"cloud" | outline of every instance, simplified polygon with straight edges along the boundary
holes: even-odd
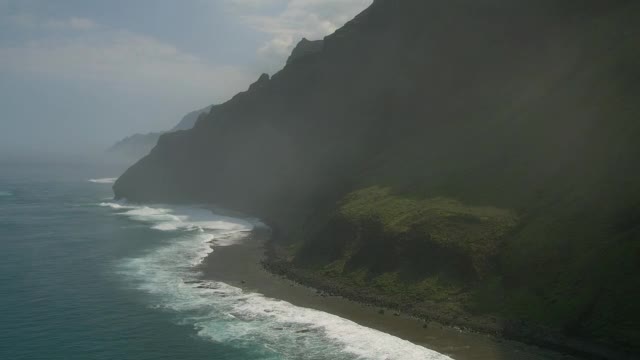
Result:
[[[50,19],[38,17],[32,14],[26,13],[18,13],[10,15],[4,17],[4,21],[12,25],[20,28],[35,29],[48,31],[53,30],[65,30],[82,31],[94,29],[99,27],[99,25],[90,19],[79,17],[72,17],[65,19]]]
[[[271,7],[275,5],[281,5],[287,2],[286,0],[225,0],[225,3],[232,9],[238,11],[259,10]]]
[[[213,64],[197,56],[183,51],[172,45],[150,36],[110,28],[97,23],[91,19],[74,16],[62,19],[47,18],[26,13],[4,15],[14,27],[39,30],[40,37],[18,45],[0,45],[0,72],[9,72],[54,78],[98,82],[104,85],[128,91],[147,92],[172,91],[188,97],[200,92],[210,94],[211,98],[223,100],[246,87],[254,79],[253,71],[235,66]],[[259,32],[267,35],[268,39],[256,50],[264,66],[260,66],[261,70],[273,71],[282,66],[295,45],[301,38],[318,39],[331,33],[369,5],[374,0],[224,0],[229,9],[246,24]]]
[[[320,39],[336,30],[372,3],[373,0],[227,0],[234,11],[245,13],[240,17],[248,24],[259,31],[270,35],[270,39],[258,49],[258,54],[270,61],[282,64],[298,41],[303,37],[310,39]],[[275,14],[265,14],[265,8],[271,9]]]
[[[93,29],[98,27],[98,24],[91,20],[86,18],[74,17],[64,20],[49,20],[43,23],[42,22],[42,27],[51,29],[66,30],[88,30]]]
[[[205,96],[209,99],[219,101],[224,100],[248,85],[252,79],[251,73],[242,68],[212,64],[194,55],[181,51],[176,47],[149,36],[123,31],[106,29],[63,38],[49,37],[16,46],[0,47],[0,73],[5,72],[62,80],[86,81],[123,91],[146,95],[172,95],[178,97],[193,97],[201,99]],[[91,27],[92,22],[68,22],[66,25],[84,28]]]

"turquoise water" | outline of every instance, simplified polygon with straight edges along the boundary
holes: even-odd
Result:
[[[256,219],[237,219],[214,215],[204,209],[158,205],[141,206],[112,202],[109,176],[118,175],[84,167],[22,167],[3,167],[0,181],[0,359],[355,359],[447,359],[442,355],[386,334],[359,326],[339,317],[246,292],[225,284],[202,280],[198,268],[201,261],[218,246],[227,246],[244,239],[249,229],[260,224]]]

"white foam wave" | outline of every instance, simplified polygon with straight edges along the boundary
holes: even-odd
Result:
[[[280,348],[284,354],[291,354],[293,358],[316,358],[321,355],[325,359],[374,359],[379,360],[404,359],[408,360],[417,359],[449,359],[448,357],[420,346],[382,332],[361,326],[353,322],[337,316],[316,310],[294,306],[287,302],[268,298],[258,294],[245,294],[239,289],[219,284],[212,284],[218,292],[231,296],[231,315],[243,321],[234,325],[235,331],[227,332],[210,331],[206,323],[201,325],[200,334],[216,340],[230,341],[237,337],[251,337],[260,332],[262,341],[266,338],[274,348]],[[301,342],[305,345],[301,350],[280,345],[284,337],[289,345],[299,346]],[[319,350],[314,353],[306,353],[313,348]],[[264,336],[269,333],[273,336]]]
[[[451,358],[444,355],[382,332],[361,326],[343,318],[316,310],[298,307],[284,301],[268,298],[260,294],[247,292],[224,283],[202,280],[197,266],[218,246],[230,245],[242,240],[255,223],[250,221],[215,215],[208,210],[183,207],[149,206],[136,206],[123,203],[102,203],[123,216],[150,224],[156,230],[177,232],[175,239],[141,256],[124,260],[118,264],[118,271],[138,289],[152,295],[153,306],[180,313],[181,322],[194,327],[199,335],[205,338],[239,347],[262,347],[265,355],[282,359],[346,359],[403,360],[424,359],[443,360]]]
[[[95,179],[89,179],[88,181],[93,183],[102,184],[112,184],[116,182],[117,178],[99,178]]]
[[[104,202],[99,204],[100,206],[109,207],[115,210],[121,210],[116,215],[126,216],[134,220],[151,224],[153,229],[164,231],[189,230],[195,230],[219,234],[223,234],[237,232],[247,232],[252,230],[255,225],[260,225],[252,221],[213,214],[209,209],[181,206],[176,206],[170,207],[162,205],[146,206],[138,206],[122,202]]]
[[[123,202],[103,202],[99,204],[99,206],[104,207],[109,207],[116,210],[125,209],[132,209],[136,207],[134,206],[130,206]]]

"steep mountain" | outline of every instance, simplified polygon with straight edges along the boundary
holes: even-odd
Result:
[[[164,132],[152,132],[145,134],[135,134],[127,137],[119,141],[107,150],[108,154],[127,160],[136,161],[148,154],[157,143],[158,139]],[[208,106],[208,107],[191,112],[183,117],[179,123],[173,128],[169,132],[191,129],[195,124],[201,114],[209,112],[212,106]]]
[[[376,0],[369,8],[326,39],[320,47],[291,62],[271,78],[264,75],[246,91],[214,109],[190,130],[162,135],[152,152],[124,173],[114,186],[116,197],[134,201],[209,202],[255,214],[265,219],[274,228],[273,268],[372,302],[401,307],[405,311],[456,323],[477,323],[474,327],[587,351],[564,336],[636,351],[640,346],[640,195],[640,90],[639,3],[634,1],[478,0],[427,1],[421,0]]]

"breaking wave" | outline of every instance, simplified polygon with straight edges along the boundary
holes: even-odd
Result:
[[[198,335],[209,340],[243,348],[261,348],[262,359],[350,359],[400,360],[427,359],[442,360],[451,359],[444,355],[385,333],[359,325],[351,321],[328,313],[296,306],[284,301],[270,298],[219,282],[203,280],[197,266],[218,246],[232,245],[247,239],[247,235],[259,222],[249,219],[240,219],[216,215],[206,209],[183,207],[153,206],[138,206],[125,203],[106,202],[99,205],[111,208],[114,214],[149,224],[154,230],[176,233],[172,240],[139,256],[124,259],[117,264],[117,272],[137,289],[150,295],[150,301],[154,307],[177,313],[180,323],[194,327]]]
[[[102,184],[112,184],[116,182],[117,178],[100,178],[96,179],[89,179],[88,181],[93,183]]]

